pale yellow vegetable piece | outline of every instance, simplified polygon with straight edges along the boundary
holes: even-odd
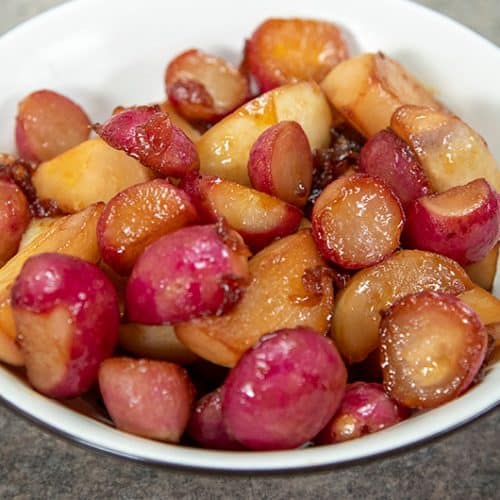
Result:
[[[366,53],[342,62],[333,68],[321,83],[321,87],[334,107],[343,115],[345,119],[363,135],[369,137],[389,126],[391,117],[396,109],[405,104],[416,104],[443,109],[442,104],[411,74],[398,62],[382,53]]]
[[[100,203],[91,206],[81,212],[60,218],[45,227],[39,226],[39,233],[0,269],[0,361],[19,366],[25,364],[20,350],[15,343],[16,332],[10,302],[10,294],[12,286],[26,260],[34,255],[46,252],[56,252],[76,256],[91,262],[97,262],[99,258],[99,253],[97,244],[96,225],[104,204]]]
[[[499,264],[498,260],[499,252],[499,244],[497,243],[483,259],[475,263],[466,266],[465,269],[473,282],[486,290],[491,291],[497,273],[497,269]]]
[[[298,122],[305,131],[312,149],[325,147],[329,144],[332,115],[328,102],[320,88],[315,82],[300,82],[279,87],[260,96],[245,104],[216,124],[201,136],[196,145],[200,158],[200,172],[210,175],[219,176],[250,187],[247,166],[249,153],[252,146],[261,133],[271,126],[281,121],[289,120]]]
[[[200,358],[178,340],[172,326],[164,325],[157,326],[134,323],[120,324],[119,337],[119,344],[126,350],[138,356],[147,358],[164,360],[182,365],[192,363]]]
[[[488,148],[487,144],[481,136],[458,117],[438,111],[419,106],[408,105],[400,108],[392,115],[391,126],[395,133],[410,145],[416,154],[433,189],[438,192],[444,191],[456,186],[464,185],[478,178],[485,178],[496,190],[500,192],[500,168]]]
[[[78,212],[94,203],[102,201],[106,202],[119,192],[131,185],[150,180],[156,176],[153,172],[123,152],[112,148],[99,138],[86,141],[58,156],[40,165],[33,176],[33,183],[37,191],[38,197],[42,199],[53,199],[63,211],[70,213]]]
[[[486,325],[494,323],[500,323],[500,300],[489,292],[480,287],[475,287],[458,295],[457,297],[471,307],[476,313],[484,324]]]

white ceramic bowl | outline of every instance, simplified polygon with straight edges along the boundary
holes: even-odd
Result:
[[[235,63],[239,60],[244,40],[261,21],[270,16],[295,16],[321,18],[337,22],[347,31],[353,51],[381,50],[401,61],[439,94],[448,106],[484,135],[495,155],[500,159],[500,137],[498,133],[500,110],[500,50],[474,33],[446,18],[422,7],[402,0],[341,0],[269,0],[265,2],[239,2],[232,0],[195,1],[127,0],[76,0],[51,11],[20,26],[0,39],[0,151],[13,151],[13,124],[17,102],[30,91],[45,87],[60,91],[81,103],[95,121],[104,119],[117,104],[128,105],[160,100],[163,96],[163,73],[167,60],[181,51],[193,46],[227,57]],[[497,405],[500,400],[500,367],[498,363],[490,369],[482,382],[457,400],[378,433],[338,445],[277,452],[217,452],[163,444],[126,434],[36,393],[11,371],[0,366],[0,396],[9,404],[36,421],[75,440],[116,454],[157,463],[213,469],[242,470],[268,470],[303,468],[341,463],[365,458],[414,444],[462,425]]]

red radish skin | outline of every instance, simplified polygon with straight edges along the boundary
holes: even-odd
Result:
[[[432,191],[424,172],[415,154],[409,145],[389,129],[385,129],[372,136],[361,149],[358,168],[360,172],[379,177],[384,180],[398,197],[404,206],[420,197],[430,194]]]
[[[475,312],[467,305],[453,295],[437,292],[424,292],[408,295],[396,302],[385,312],[380,325],[380,344],[384,386],[389,395],[401,404],[411,408],[420,409],[433,408],[452,400],[464,393],[473,382],[485,359],[488,343],[488,335],[486,329]]]
[[[322,21],[299,19],[274,19],[267,20],[258,26],[246,43],[244,65],[246,69],[255,79],[262,93],[284,84],[303,80],[313,80],[320,82],[333,67],[348,57],[348,48],[340,30],[336,25]]]
[[[199,160],[197,151],[193,143],[180,128],[173,125],[167,113],[163,112],[159,105],[129,107],[115,114],[106,122],[102,125],[98,124],[93,127],[101,138],[114,148],[122,150],[159,174],[163,176],[183,177],[186,173],[199,170]]]
[[[171,61],[167,67],[165,75],[165,84],[169,100],[180,114],[189,120],[215,122],[231,112],[244,103],[251,96],[247,80],[242,74],[225,59],[211,55],[199,50],[191,49],[180,54]]]
[[[311,190],[312,182],[313,160],[311,149],[306,135],[302,128],[297,122],[289,121],[283,121],[272,126],[262,133],[252,147],[250,151],[248,166],[248,173],[252,186],[256,189],[281,199],[286,202],[302,208],[306,203]]]
[[[195,391],[186,371],[181,367],[170,362],[127,358],[109,358],[102,363],[99,372],[99,387],[108,413],[118,429],[145,437],[173,443],[179,442],[188,422]]]
[[[225,426],[222,415],[222,394],[223,388],[221,387],[207,394],[200,399],[196,404],[188,425],[187,432],[192,439],[205,448],[225,450],[239,450],[244,449],[242,445],[233,439],[228,433]]]
[[[49,90],[40,90],[30,94],[19,103],[16,119],[15,137],[18,153],[23,159],[37,163],[49,160],[88,139],[91,131],[91,125],[88,117],[80,106],[68,98],[56,92]]]
[[[485,179],[477,179],[465,185],[455,187],[441,193],[420,198],[412,203],[407,209],[407,221],[404,233],[404,240],[408,247],[431,251],[444,255],[457,261],[462,265],[467,265],[479,261],[485,257],[498,241],[500,236],[500,204],[498,195]]]
[[[239,235],[221,224],[215,225],[185,227],[164,236],[149,245],[136,262],[126,288],[126,310],[130,321],[147,324],[173,324],[202,316],[214,314],[219,315],[230,308],[240,299],[248,279],[248,251]]]
[[[149,182],[134,185],[122,191],[107,203],[98,221],[97,231],[99,248],[103,260],[117,272],[121,274],[129,274],[139,256],[149,244],[166,234],[196,222],[198,218],[196,210],[189,197],[186,193],[166,180],[156,179]]]
[[[180,185],[190,196],[201,218],[206,222],[215,222],[223,218],[228,224],[232,228],[240,234],[254,253],[267,246],[273,241],[296,232],[303,218],[302,211],[295,206],[267,194],[225,179],[198,174],[189,174]]]
[[[0,267],[16,253],[23,234],[27,227],[31,219],[30,207],[26,197],[18,186],[13,182],[0,179],[0,233],[2,236],[0,240]]]
[[[404,223],[404,214],[399,200],[382,180],[363,174],[353,174],[338,179],[329,184],[318,198],[313,208],[312,221],[313,235],[322,255],[336,265],[348,269],[359,269],[376,264],[393,253],[399,247],[401,234]]]
[[[345,366],[333,343],[309,328],[296,328],[277,331],[265,336],[251,349],[246,352],[230,373],[224,385],[222,408],[223,419],[229,434],[246,447],[253,450],[275,450],[296,448],[313,438],[329,421],[337,409],[345,391],[347,375]]]
[[[366,434],[370,434],[399,423],[410,415],[410,411],[389,397],[384,391],[383,385],[376,383],[357,382],[348,385],[339,408],[334,417],[322,431],[315,440],[319,444],[331,444],[341,442],[360,437]]]
[[[112,354],[118,339],[119,313],[117,296],[112,284],[103,272],[95,265],[72,256],[53,253],[35,255],[27,260],[12,288],[12,308],[17,331],[17,338],[24,356],[29,382],[39,391],[53,398],[67,398],[77,396],[88,390],[96,380],[100,363]]]

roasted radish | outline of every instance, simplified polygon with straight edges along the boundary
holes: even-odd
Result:
[[[91,129],[89,119],[81,107],[67,97],[50,90],[40,90],[30,94],[19,103],[16,124],[15,135],[17,148],[20,156],[25,159],[36,163],[49,160],[88,139]]]
[[[222,224],[202,226],[192,226],[177,230],[160,238],[146,248],[137,261],[127,284],[126,295],[126,306],[128,318],[134,322],[154,325],[176,323],[211,314],[221,314],[238,302],[244,291],[248,277],[248,251],[239,235]]]
[[[101,255],[105,262],[116,271],[123,274],[128,274],[139,256],[149,244],[164,235],[193,223],[197,220],[197,213],[187,194],[166,180],[157,179],[149,182],[137,184],[122,191],[107,203],[101,215],[97,228],[98,241]]]
[[[485,358],[488,341],[486,329],[472,309],[453,295],[427,291],[405,296],[385,311],[380,326],[380,345],[385,388],[394,399],[407,407],[420,409],[436,407],[457,397],[465,391],[473,381]]]
[[[24,265],[12,288],[12,306],[17,336],[26,364],[28,379],[35,389],[46,395],[57,398],[75,397],[88,390],[96,380],[100,363],[113,353],[118,339],[119,312],[116,293],[111,283],[102,271],[95,265],[75,257],[53,253],[44,253],[30,258]]]
[[[247,100],[250,93],[247,80],[239,71],[228,62],[222,58],[211,55],[199,50],[191,49],[177,56],[168,64],[165,75],[166,88],[169,99],[181,115],[189,120],[214,122],[231,112]]]
[[[222,396],[222,418],[229,434],[246,447],[255,450],[272,450],[296,448],[311,439],[326,425],[337,409],[344,394],[347,376],[344,364],[334,345],[330,340],[307,328],[295,328],[277,331],[269,334],[245,354],[231,371],[224,385]]]
[[[340,178],[332,182],[319,196],[313,208],[312,221],[314,238],[323,256],[338,266],[349,269],[359,269],[375,264],[390,255],[399,247],[400,237],[403,228],[404,218],[400,202],[386,184],[380,179],[363,174],[356,174]]]
[[[404,234],[406,247],[432,251],[449,257],[464,265],[479,261],[484,258],[497,242],[500,236],[500,202],[497,194],[484,179],[477,179],[463,186],[458,186],[438,194],[426,196],[418,199],[408,206],[406,211],[407,221]]]
[[[301,19],[275,19],[267,20],[259,25],[245,45],[245,68],[255,79],[262,93],[282,85],[303,80],[313,80],[320,82],[333,67],[348,57],[348,47],[339,28],[334,24],[322,21]]]
[[[306,135],[301,127],[297,122],[283,121],[267,129],[257,140],[251,148],[248,166],[248,173],[252,186],[256,189],[274,196],[294,205],[301,207],[305,205],[311,190],[312,181],[313,159],[310,146]]]

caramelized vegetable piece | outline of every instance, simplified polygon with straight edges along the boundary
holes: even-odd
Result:
[[[293,328],[297,326],[306,326],[320,332],[328,330],[333,302],[332,280],[323,260],[316,249],[310,231],[306,229],[277,241],[267,247],[257,254],[249,261],[250,283],[243,296],[232,310],[220,317],[211,316],[194,320],[174,326],[176,335],[188,348],[206,359],[224,366],[234,366],[243,353],[265,334],[281,328]]]
[[[359,160],[359,171],[378,177],[385,181],[398,197],[404,206],[418,198],[432,193],[429,184],[416,156],[408,144],[387,128],[372,136],[362,148]]]
[[[347,285],[337,296],[333,316],[332,334],[338,348],[349,363],[363,361],[378,345],[379,338],[378,334],[381,312],[400,298],[408,294],[428,290],[440,291],[455,294],[462,293],[474,286],[463,269],[454,261],[434,253],[414,250],[402,250],[375,266],[360,271],[351,278]]]
[[[96,265],[73,256],[51,253],[44,253],[32,257],[26,261],[12,288],[12,308],[17,334],[17,341],[21,348],[26,364],[28,380],[36,390],[53,398],[66,398],[75,397],[87,391],[96,380],[100,363],[113,353],[118,339],[119,312],[116,293],[111,282]]]
[[[239,235],[221,224],[214,225],[185,227],[160,238],[146,248],[137,261],[127,284],[126,295],[126,306],[130,321],[153,325],[177,323],[201,316],[213,314],[221,314],[239,301],[248,280],[248,251]]]
[[[335,264],[348,269],[358,269],[375,264],[391,254],[398,248],[404,221],[404,215],[399,201],[382,180],[363,174],[354,174],[334,180],[321,194],[314,205],[312,219],[314,238],[323,256]]]
[[[329,105],[319,86],[313,82],[301,82],[277,88],[248,102],[216,124],[202,135],[196,145],[200,160],[200,171],[205,174],[217,176],[249,186],[248,163],[250,149],[260,135],[271,126],[281,121],[297,121],[303,129],[312,149],[326,147],[330,141],[330,127],[333,120]]]
[[[0,270],[0,360],[15,365],[24,365],[23,357],[15,341],[16,332],[11,307],[10,294],[12,286],[23,265],[28,258],[34,255],[46,252],[56,252],[76,256],[94,263],[98,261],[99,257],[96,234],[97,221],[103,207],[102,203],[92,206],[81,212],[70,216],[62,217],[43,230],[28,244],[5,264]]]
[[[297,229],[302,219],[302,213],[298,208],[272,196],[224,179],[200,175],[191,175],[186,177],[181,186],[189,194],[201,217],[208,222],[215,222],[222,218],[243,237],[246,243],[255,251],[263,248],[276,239],[294,233]]]
[[[122,191],[107,203],[100,217],[97,229],[98,240],[101,255],[105,262],[118,272],[122,274],[128,274],[139,256],[148,245],[162,236],[193,223],[197,220],[197,213],[188,196],[185,192],[165,180],[157,179],[146,183],[137,184]]]
[[[420,409],[436,407],[459,396],[469,387],[479,370],[485,358],[488,341],[486,330],[477,315],[468,306],[453,295],[427,291],[404,297],[398,301],[385,313],[380,326],[380,341],[385,390],[396,400],[407,407]]]
[[[395,60],[379,52],[359,55],[341,63],[331,70],[322,82],[321,86],[333,106],[343,115],[345,119],[363,135],[367,138],[390,126],[391,117],[395,110],[404,104],[416,104],[441,110],[445,109],[422,84],[401,65]]]
[[[473,288],[462,293],[457,296],[457,297],[469,306],[479,317],[483,324],[487,325],[496,323],[500,323],[500,300],[489,292],[479,287],[473,287]]]
[[[259,25],[245,45],[245,67],[249,73],[253,75],[262,93],[282,85],[303,80],[313,80],[320,82],[333,67],[348,57],[348,48],[340,30],[336,25],[323,21],[300,19],[269,19]]]
[[[253,187],[258,190],[267,193],[299,207],[303,207],[306,203],[311,190],[313,162],[311,150],[307,137],[299,124],[292,121],[283,121],[267,129],[257,140],[252,147],[250,153],[248,167],[249,178]]]
[[[296,448],[310,440],[326,425],[337,409],[345,391],[347,376],[344,364],[336,348],[330,340],[307,328],[296,328],[277,331],[265,336],[251,349],[246,352],[230,373],[224,385],[222,407],[222,416],[229,434],[246,447],[255,450],[272,450]]]
[[[465,185],[455,187],[441,193],[420,198],[407,207],[407,222],[405,228],[405,242],[408,247],[432,251],[449,257],[464,265],[479,261],[484,258],[495,245],[500,237],[500,202],[497,194],[484,179],[477,179]]]
[[[204,448],[226,450],[240,450],[244,447],[228,434],[222,416],[222,396],[223,388],[221,387],[203,396],[197,403],[193,411],[188,425],[187,432],[190,437]]]
[[[486,290],[491,291],[497,270],[497,264],[500,244],[498,242],[488,253],[484,258],[477,262],[464,267],[466,271],[473,282]]]
[[[186,119],[179,115],[176,110],[169,101],[166,101],[160,104],[161,110],[167,114],[171,120],[174,125],[182,130],[190,140],[194,143],[198,140],[201,134],[198,130],[189,123]]]
[[[176,337],[173,327],[166,325],[155,326],[136,323],[120,324],[119,335],[119,343],[122,348],[136,356],[167,361],[182,365],[193,363],[200,358],[188,349]]]
[[[360,437],[364,435],[376,432],[396,424],[409,416],[409,410],[399,404],[385,393],[382,385],[377,383],[356,382],[348,385],[338,410],[333,418],[315,439],[318,444],[331,444],[341,442]]]
[[[68,213],[77,212],[97,202],[103,201],[107,202],[120,191],[131,185],[153,179],[154,175],[151,170],[143,166],[136,160],[127,156],[124,152],[115,150],[100,139],[94,139],[84,142],[72,149],[40,165],[33,175],[32,179],[39,198],[55,200],[60,209]]]
[[[167,362],[142,359],[122,358],[109,358],[101,364],[99,375],[99,386],[106,408],[117,428],[123,431],[158,440],[177,443],[180,439],[187,425],[195,392],[194,388],[185,370],[177,365]]]
[[[168,64],[165,75],[166,88],[169,99],[183,117],[195,121],[206,121],[213,122],[228,114],[246,101],[250,93],[247,80],[239,71],[223,58],[217,57],[195,49],[191,49],[177,56]]]
[[[16,253],[23,234],[29,223],[31,218],[29,205],[27,200],[22,191],[13,182],[5,181],[0,179],[0,234],[2,235],[0,241],[0,267]]]
[[[15,132],[16,144],[20,156],[28,161],[40,162],[49,160],[88,139],[91,129],[89,119],[80,106],[61,94],[48,90],[39,90],[29,95],[19,103]]]
[[[485,178],[496,191],[500,193],[500,168],[488,148],[483,138],[459,118],[441,111],[436,111],[420,106],[403,106],[396,111],[391,119],[391,127],[395,133],[410,145],[416,154],[433,190],[439,192],[447,190],[453,187],[463,185],[478,178]]]
[[[114,148],[122,150],[159,174],[165,176],[183,177],[187,172],[198,170],[199,166],[199,159],[193,143],[182,130],[174,125],[167,114],[162,111],[159,105],[129,107],[120,112],[115,114],[103,125],[98,124],[94,128],[101,138]]]

